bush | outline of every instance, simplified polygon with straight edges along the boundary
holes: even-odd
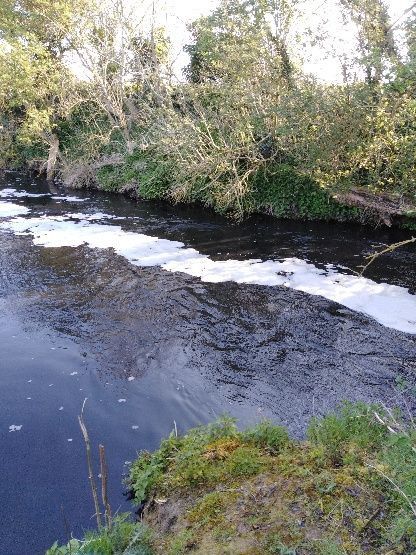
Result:
[[[254,175],[252,186],[252,191],[250,195],[251,203],[251,210],[267,212],[277,217],[284,218],[293,218],[323,220],[360,220],[360,211],[356,208],[344,207],[331,198],[329,193],[310,178],[300,173],[292,166],[284,164],[269,164]]]

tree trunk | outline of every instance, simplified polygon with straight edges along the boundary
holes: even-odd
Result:
[[[51,137],[49,144],[49,150],[46,170],[47,172],[47,180],[50,181],[53,179],[56,164],[59,152],[59,139],[54,133]]]

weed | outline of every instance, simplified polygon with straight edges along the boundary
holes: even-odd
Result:
[[[278,534],[274,534],[269,537],[266,545],[267,553],[278,555],[296,555],[296,549],[288,546],[283,542]]]
[[[59,548],[56,542],[46,553],[46,555],[153,555],[153,550],[151,546],[152,538],[150,530],[141,523],[133,523],[128,520],[128,515],[124,514],[114,519],[113,525],[111,529],[103,528],[98,532],[87,532],[84,539],[81,541],[73,539],[66,545]]]
[[[243,434],[245,440],[253,443],[254,445],[267,448],[271,453],[276,454],[289,445],[289,438],[287,430],[283,427],[274,425],[268,421],[264,421],[249,429]]]
[[[344,403],[337,413],[330,414],[321,419],[312,419],[308,429],[308,437],[312,443],[322,448],[325,457],[329,463],[336,466],[342,464],[346,456],[350,456],[350,461],[361,459],[366,451],[380,448],[387,434],[386,429],[374,418],[374,408],[361,403],[354,404]]]
[[[182,555],[187,552],[189,547],[193,545],[193,532],[190,530],[184,530],[174,537],[170,543],[168,550],[168,555]]]

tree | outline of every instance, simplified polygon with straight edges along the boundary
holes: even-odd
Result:
[[[64,56],[68,48],[67,37],[76,20],[76,16],[88,8],[85,0],[59,0],[55,3],[44,0],[4,0],[0,6],[0,71],[2,75],[0,86],[0,106],[3,112],[8,114],[9,119],[16,119],[18,125],[17,140],[24,143],[41,141],[47,145],[49,151],[46,163],[46,170],[48,179],[52,178],[59,153],[59,139],[57,133],[58,122],[68,110],[68,102],[73,86],[73,77],[64,62]]]
[[[385,70],[389,68],[389,65],[394,64],[398,61],[398,54],[392,30],[392,27],[387,6],[384,0],[339,0],[346,16],[351,18],[358,30],[358,39],[359,55],[357,61],[364,69],[366,82],[370,85],[378,85],[381,81]]]
[[[210,15],[199,19],[190,26],[193,42],[184,48],[190,56],[190,63],[186,70],[186,75],[192,83],[220,80],[243,80],[258,71],[276,69],[289,80],[293,70],[287,43],[287,35],[296,3],[285,0],[223,0],[215,11]]]

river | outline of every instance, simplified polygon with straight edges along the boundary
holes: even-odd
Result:
[[[294,437],[303,437],[309,417],[330,411],[343,399],[385,403],[415,409],[416,331],[416,248],[410,246],[390,254],[370,267],[364,279],[353,273],[372,249],[410,237],[405,231],[368,228],[344,224],[280,221],[258,216],[238,225],[201,208],[142,202],[91,191],[69,191],[20,174],[5,173],[0,182],[0,422],[2,501],[0,508],[1,552],[10,555],[40,554],[56,540],[63,541],[95,525],[83,444],[77,418],[86,397],[85,416],[95,453],[99,443],[105,444],[110,472],[110,497],[113,510],[130,509],[123,495],[122,474],[141,449],[153,449],[175,426],[181,431],[226,413],[236,417],[242,426],[267,417],[287,426]]]

